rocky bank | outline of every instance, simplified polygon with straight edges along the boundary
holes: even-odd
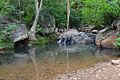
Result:
[[[77,72],[62,74],[59,75],[55,78],[52,80],[120,80],[120,65],[114,65],[110,63],[112,62],[106,62],[102,63],[99,63],[92,67],[88,69],[82,70],[78,70]]]

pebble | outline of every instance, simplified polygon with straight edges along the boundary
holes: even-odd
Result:
[[[104,63],[100,63],[91,68],[85,69],[86,70],[81,69],[83,70],[78,70],[76,73],[72,73],[66,74],[61,75],[61,79],[59,80],[120,80],[120,66],[119,65],[113,66],[115,65],[111,65],[111,62],[106,62]],[[54,79],[57,80],[59,79]]]

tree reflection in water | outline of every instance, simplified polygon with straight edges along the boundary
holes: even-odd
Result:
[[[38,66],[36,58],[36,48],[30,48],[28,51],[30,55],[30,57],[33,63],[35,69],[36,75],[36,80],[40,80],[39,75],[39,73]]]

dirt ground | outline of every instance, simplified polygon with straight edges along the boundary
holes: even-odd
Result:
[[[120,65],[114,65],[110,63],[112,62],[105,62],[103,63],[99,63],[90,68],[83,70],[78,70],[77,72],[73,72],[66,74],[68,73],[65,74],[61,74],[59,75],[55,78],[52,80],[120,80]]]

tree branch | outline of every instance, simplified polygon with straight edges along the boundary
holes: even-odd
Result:
[[[32,26],[30,30],[29,36],[30,40],[36,40],[35,36],[36,30],[36,26],[39,18],[39,14],[41,10],[42,6],[42,4],[43,0],[40,1],[40,4],[41,5],[37,6],[39,4],[38,1],[39,0],[35,0],[36,7],[37,5],[36,9],[36,13],[34,21]]]

